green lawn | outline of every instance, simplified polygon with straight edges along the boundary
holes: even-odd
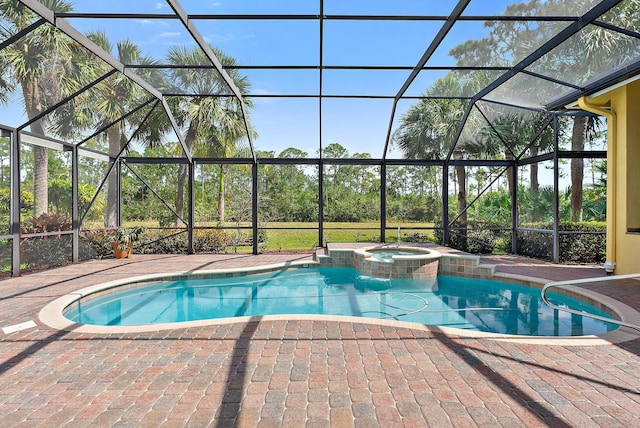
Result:
[[[297,222],[271,222],[266,226],[267,242],[264,251],[290,251],[313,250],[318,244],[318,234],[317,223]],[[325,222],[324,227],[324,240],[330,242],[380,242],[379,222],[362,222],[358,223],[340,222]],[[432,230],[422,230],[414,228],[426,228],[433,227],[434,223],[401,223],[401,239],[408,234],[418,233],[432,239],[433,235]],[[397,228],[398,223],[388,223],[388,227],[393,228],[386,231],[386,242],[397,242],[398,233]],[[148,227],[158,227],[157,222],[128,222],[126,226],[142,225]],[[246,252],[251,251],[250,247],[238,247],[238,251]],[[235,236],[235,230],[228,228],[227,233]],[[247,229],[242,229],[243,234],[250,235],[251,231]],[[210,226],[215,226],[215,224],[210,225],[198,223],[197,227]],[[242,224],[243,227],[249,227],[251,224]],[[232,227],[233,223],[228,223],[227,227]]]
[[[316,223],[289,222],[275,222],[267,224],[267,238],[266,251],[291,250],[310,250],[316,247],[318,243],[318,232]],[[334,242],[380,242],[379,222],[350,223],[335,223],[324,223],[324,235],[325,241]],[[401,239],[406,234],[419,233],[433,238],[432,230],[417,230],[416,227],[433,227],[433,223],[408,223],[401,225]],[[386,231],[386,242],[396,242],[398,233],[396,228]],[[277,228],[295,228],[295,230],[281,229]]]

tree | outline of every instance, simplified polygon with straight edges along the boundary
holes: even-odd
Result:
[[[530,145],[531,156],[537,155],[539,150],[550,150],[553,146],[553,133],[550,127],[542,128],[547,120],[547,115],[540,113],[532,113],[501,111],[497,107],[493,113],[495,117],[490,126],[488,125],[485,130],[488,138],[485,144],[485,150],[492,155],[498,155],[502,152],[504,159],[512,160],[520,156]],[[538,171],[538,165],[535,163],[530,165],[530,192],[533,199],[537,198],[539,192]],[[511,166],[506,171],[509,195],[513,194],[516,184],[512,180]],[[530,141],[539,131],[542,131],[537,141]]]
[[[2,65],[8,67],[9,80],[20,85],[27,118],[31,120],[38,116],[48,105],[52,105],[70,93],[68,86],[62,83],[62,76],[75,67],[73,60],[76,47],[72,40],[51,25],[41,25],[0,52]],[[34,217],[48,211],[48,148],[34,145]],[[31,24],[35,19],[35,14],[23,4],[12,0],[0,0],[0,9],[7,26],[0,26],[0,32],[3,38],[7,38]],[[72,4],[63,0],[41,0],[43,5],[56,12],[72,12]],[[44,117],[30,124],[31,131],[44,136],[47,125]],[[6,90],[10,84],[3,77],[0,86]]]
[[[582,79],[573,84],[582,84],[592,77],[619,64],[627,58],[632,57],[636,50],[635,39],[599,26],[590,26],[563,43],[529,67],[530,71],[562,80],[564,76],[575,75],[575,69],[579,67],[582,73]],[[457,65],[472,66],[508,66],[524,58],[567,25],[562,22],[535,22],[528,20],[509,20],[505,21],[491,21],[485,24],[491,31],[484,39],[468,41],[455,47],[450,53],[457,59]],[[557,0],[534,0],[507,5],[504,15],[515,16],[525,16],[571,14],[579,15],[589,8],[585,2],[564,2]],[[627,28],[637,24],[637,11],[640,6],[640,1],[633,0],[613,9],[601,18],[604,21]],[[573,157],[571,161],[572,191],[572,218],[576,221],[580,221],[582,209],[582,193],[583,159]],[[556,95],[550,91],[557,91],[557,87],[546,83],[541,79],[530,78],[526,88],[519,87],[518,98],[526,100],[548,99]],[[572,150],[583,150],[585,141],[588,137],[586,117],[582,116],[574,116],[572,130]],[[531,166],[531,190],[534,196],[538,194],[537,165]],[[532,152],[533,157],[541,145],[534,145]],[[542,143],[550,144],[551,139],[547,138]]]
[[[443,159],[453,144],[456,144],[452,153],[453,159],[457,160],[464,159],[465,153],[476,152],[480,148],[482,142],[479,138],[478,128],[474,124],[476,118],[471,115],[457,143],[454,140],[458,127],[466,109],[466,101],[458,99],[430,98],[424,98],[414,105],[402,116],[400,126],[394,134],[394,141],[407,159]],[[426,95],[434,97],[445,94],[456,94],[463,93],[478,85],[478,81],[468,77],[464,79],[451,73],[438,80],[427,90]],[[467,221],[466,207],[467,201],[466,171],[464,165],[454,165],[454,171],[458,189],[457,195],[458,217],[458,222],[462,228],[466,227]]]
[[[109,156],[113,159],[118,155],[127,142],[127,133],[140,125],[140,116],[132,115],[126,120],[122,118],[130,111],[149,97],[138,85],[124,75],[118,74],[112,78],[100,83],[92,94],[94,98],[91,104],[94,123],[99,128],[112,124],[106,131]],[[121,40],[115,46],[115,55],[119,61],[125,64],[144,64],[149,65],[155,62],[149,56],[145,56],[137,45],[128,40]],[[107,186],[107,207],[105,215],[105,227],[113,227],[118,225],[118,172],[113,170],[108,179]],[[107,52],[113,52],[114,48],[105,32],[91,32],[86,36]],[[161,139],[161,133],[155,134],[150,131],[144,131],[134,136],[148,146],[155,142],[149,138]],[[148,121],[145,128],[152,129],[166,129],[168,125],[163,117]]]
[[[607,179],[606,174],[607,160],[595,163],[594,168],[598,174],[597,182],[595,179],[591,188],[585,191],[584,216],[587,221],[606,221],[606,213]]]
[[[176,111],[177,120],[186,128],[185,143],[186,149],[192,152],[197,142],[200,151],[214,157],[231,157],[238,142],[247,136],[240,101],[234,97],[228,95],[230,91],[222,76],[216,70],[204,70],[196,68],[171,69],[171,78],[176,87],[191,95],[182,98]],[[185,46],[172,46],[167,55],[168,63],[180,65],[198,65],[209,64],[208,58],[200,48],[189,49]],[[178,186],[176,200],[176,212],[181,218],[184,214],[184,189],[187,173],[187,165],[180,165],[178,173]],[[236,69],[231,69],[227,72],[242,95],[246,94],[251,86],[247,78]],[[224,200],[225,196],[224,183],[225,166],[221,164],[219,178],[219,221],[222,226],[225,218]],[[216,56],[224,66],[233,66],[237,64],[236,60],[216,48],[210,47]],[[246,108],[252,107],[250,100],[244,98]]]
[[[309,179],[301,165],[283,164],[281,165],[271,165],[268,185],[265,184],[261,193],[268,196],[269,204],[270,218],[284,221],[312,221],[311,213],[317,212],[317,195],[311,192]],[[297,148],[288,148],[279,153],[278,158],[299,159],[307,157],[307,153]]]

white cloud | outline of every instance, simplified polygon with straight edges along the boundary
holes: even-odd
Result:
[[[156,9],[160,9],[164,7],[164,4],[162,2],[158,2],[155,7]]]
[[[227,33],[225,34],[214,34],[210,36],[206,36],[205,38],[209,43],[216,44],[230,43],[233,42],[247,40],[256,38],[255,34],[241,34]]]
[[[256,88],[249,91],[253,94],[258,95],[280,95],[280,93],[267,90],[267,89],[260,88]]]
[[[252,99],[255,105],[271,105],[274,103],[275,99],[267,97],[257,97]],[[255,88],[248,91],[252,94],[257,95],[280,95],[280,93],[275,92],[262,88]]]
[[[181,36],[181,32],[162,32],[157,36],[161,38],[166,38],[177,37]]]

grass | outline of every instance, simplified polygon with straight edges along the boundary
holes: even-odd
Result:
[[[271,222],[266,225],[267,242],[264,247],[264,251],[311,251],[318,245],[318,225],[314,222]],[[324,222],[324,242],[380,242],[379,221],[353,223],[349,222]],[[429,239],[433,239],[433,234],[431,230],[425,230],[420,228],[432,228],[434,223],[400,223],[401,239],[408,234],[415,234],[426,235]],[[397,223],[388,223],[387,226],[392,228],[385,231],[386,242],[397,242],[398,236]],[[126,226],[143,226],[153,228],[158,227],[158,223],[153,221],[143,222],[127,222]],[[243,252],[251,251],[251,248],[242,246],[236,249]],[[215,224],[198,223],[197,226],[215,226]],[[250,229],[241,229],[246,236],[251,233]],[[235,230],[228,228],[227,233],[235,235]],[[233,227],[233,223],[229,222],[226,226]],[[242,224],[243,227],[250,227],[250,224]]]
[[[268,224],[266,228],[267,238],[266,251],[310,250],[318,246],[318,234],[317,223],[285,222],[274,222]],[[379,222],[348,223],[344,222],[328,222],[324,225],[324,242],[380,242]],[[401,225],[401,237],[408,233],[415,233],[426,234],[429,238],[433,237],[432,231],[416,229],[414,228],[433,227],[433,223],[412,223]],[[385,231],[386,242],[397,242],[397,229]],[[277,228],[293,228],[296,230],[282,229]]]

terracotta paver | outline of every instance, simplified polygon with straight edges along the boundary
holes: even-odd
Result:
[[[482,338],[470,338],[396,326],[324,320],[261,320],[142,333],[116,334],[83,334],[53,330],[38,322],[38,311],[57,297],[89,285],[149,273],[253,266],[312,259],[306,254],[249,256],[233,255],[137,256],[131,259],[93,261],[0,281],[0,326],[4,327],[32,320],[39,326],[8,334],[0,333],[0,413],[3,426],[215,426],[339,427],[446,426],[640,426],[640,340],[592,346],[529,344]],[[603,274],[594,267],[564,267],[512,256],[486,257],[483,262],[497,264],[497,272],[529,274],[555,281]],[[599,292],[640,310],[640,289],[636,281],[591,286]]]

